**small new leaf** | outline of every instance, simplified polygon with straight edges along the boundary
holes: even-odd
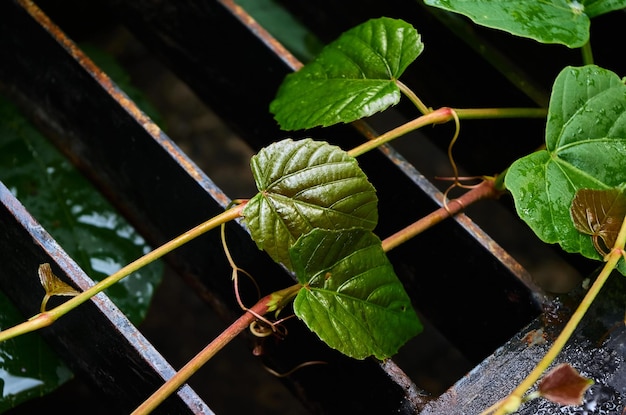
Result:
[[[554,368],[544,376],[539,385],[539,393],[544,398],[561,405],[582,405],[585,391],[593,384],[593,380],[583,377],[572,367],[568,364],[564,363]]]
[[[576,194],[572,202],[571,213],[572,219],[577,230],[583,234],[591,235],[594,246],[600,255],[605,256],[614,245],[622,223],[626,214],[626,197],[620,189],[612,189],[601,190],[589,189],[579,189]]]
[[[53,296],[75,296],[81,293],[58,278],[52,271],[49,263],[42,263],[38,269],[38,273],[40,281],[46,293],[42,302],[40,311],[45,313],[46,306],[49,299]]]

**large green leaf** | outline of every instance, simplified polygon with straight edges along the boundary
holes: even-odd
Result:
[[[328,345],[353,358],[362,359],[372,355],[382,360],[395,354],[404,343],[421,331],[422,326],[401,283],[397,277],[382,248],[380,240],[370,231],[354,228],[349,230],[337,231],[316,229],[301,237],[290,251],[297,278],[304,288],[300,290],[294,302],[295,314]]]
[[[626,7],[626,0],[584,0],[580,1],[560,0],[548,0],[544,1],[530,0],[425,0],[426,4],[465,15],[477,24],[506,31],[516,35],[531,38],[543,43],[556,43],[565,45],[572,48],[584,45],[589,39],[590,18],[615,10]]]
[[[339,229],[354,227],[373,229],[378,222],[377,197],[374,188],[360,168],[356,160],[338,147],[308,139],[296,141],[285,139],[263,149],[251,159],[252,170],[259,192],[244,207],[244,216],[252,237],[260,248],[265,250],[275,260],[291,268],[289,249],[298,238],[314,228]]]
[[[578,68],[567,67],[558,76],[553,87],[546,129],[546,148],[514,162],[505,176],[505,184],[514,197],[517,212],[543,241],[550,243],[559,243],[565,251],[580,253],[588,258],[600,259],[590,236],[579,232],[574,225],[570,213],[573,199],[578,189],[606,189],[622,187],[626,182],[626,86],[616,74],[593,65]],[[626,270],[622,262],[622,271]]]
[[[326,126],[342,122],[346,123],[371,115],[397,103],[400,99],[400,91],[396,82],[409,64],[413,62],[423,49],[419,34],[412,26],[405,22],[388,18],[381,18],[368,21],[344,33],[336,40],[324,48],[319,56],[298,71],[287,76],[270,106],[270,110],[283,129],[290,130],[310,128],[316,126]]]

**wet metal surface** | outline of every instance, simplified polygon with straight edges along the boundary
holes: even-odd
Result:
[[[594,383],[585,395],[583,405],[562,407],[543,399],[537,399],[523,405],[517,413],[525,415],[572,414],[599,415],[622,414],[626,404],[626,327],[623,320],[626,301],[622,294],[626,288],[623,276],[614,272],[576,331],[553,365],[569,363],[585,377],[593,379]],[[545,321],[538,319],[520,332],[464,377],[444,394],[424,408],[422,415],[437,415],[445,413],[470,415],[480,413],[498,400],[503,398],[521,382],[548,350],[554,337],[546,333]],[[548,327],[548,332],[555,332],[553,328]]]
[[[91,380],[106,393],[117,398],[117,405],[125,411],[132,409],[140,402],[139,397],[146,397],[166,379],[175,374],[174,370],[107,297],[101,294],[80,307],[80,312],[68,315],[41,332],[55,351],[66,360],[69,366],[78,373],[96,375]],[[0,182],[0,228],[0,250],[2,257],[0,264],[0,287],[27,317],[38,313],[43,294],[36,271],[40,263],[50,263],[56,275],[71,285],[84,290],[94,284],[47,232],[34,220],[4,185]],[[211,414],[210,410],[189,387],[184,387],[178,394],[178,399],[172,399],[162,407],[163,413],[180,413]],[[84,330],[90,326],[98,330]]]

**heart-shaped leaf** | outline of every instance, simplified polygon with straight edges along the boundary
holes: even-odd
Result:
[[[552,0],[548,1],[526,0],[520,0],[513,2],[509,0],[425,0],[425,4],[446,10],[455,12],[466,16],[476,23],[488,27],[503,30],[516,35],[533,39],[543,43],[556,43],[565,45],[572,48],[583,46],[589,39],[590,18],[615,10],[626,7],[626,0]]]
[[[569,364],[563,363],[550,370],[542,379],[538,387],[540,395],[545,398],[560,405],[582,405],[584,393],[594,382],[591,380],[583,377],[572,367]]]
[[[592,241],[597,251],[602,255],[606,255],[611,248],[613,248],[626,213],[626,197],[620,189],[595,190],[593,189],[581,189],[577,191],[572,203],[571,212],[572,219],[577,230],[585,234],[592,236]],[[601,245],[599,239],[603,240]]]
[[[304,129],[316,126],[326,126],[342,122],[347,123],[373,114],[396,104],[400,99],[400,91],[396,81],[410,63],[414,61],[423,49],[419,34],[412,26],[401,20],[386,18],[370,20],[342,34],[337,40],[326,46],[316,58],[298,71],[287,76],[278,91],[275,99],[269,107],[282,129],[288,130]]]
[[[336,231],[316,229],[301,237],[290,251],[298,281],[305,286],[299,292],[294,302],[294,312],[305,324],[330,346],[353,358],[362,359],[372,355],[380,359],[388,358],[397,352],[400,346],[421,331],[422,327],[412,306],[409,298],[382,249],[380,240],[370,231],[355,228],[350,230]]]
[[[288,250],[299,237],[315,228],[336,229],[359,227],[371,230],[376,226],[378,218],[376,192],[354,158],[338,147],[309,139],[296,141],[287,138],[263,149],[251,159],[252,170],[259,192],[246,205],[243,213],[252,236],[259,248],[264,250],[276,261],[292,267]]]
[[[580,189],[604,189],[617,188],[626,183],[626,170],[623,165],[626,158],[626,86],[616,74],[592,65],[579,68],[567,67],[558,76],[553,87],[546,130],[546,150],[538,151],[513,163],[505,178],[505,184],[514,197],[517,213],[544,242],[559,243],[567,252],[576,252],[590,258],[601,259],[593,245],[592,238],[579,232],[572,221],[569,211],[575,194]],[[619,270],[626,271],[622,262]]]

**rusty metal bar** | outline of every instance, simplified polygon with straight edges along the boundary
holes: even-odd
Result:
[[[42,336],[74,372],[81,375],[104,394],[115,398],[110,404],[125,412],[133,409],[166,379],[174,375],[175,371],[105,295],[98,295],[94,300],[82,305],[80,309],[41,331]],[[37,273],[38,264],[50,263],[57,276],[71,285],[84,290],[94,283],[89,278],[13,196],[0,181],[0,287],[11,299],[26,317],[38,314],[43,292]],[[213,413],[189,386],[184,386],[175,396],[168,399],[159,410],[159,413],[208,414]]]

